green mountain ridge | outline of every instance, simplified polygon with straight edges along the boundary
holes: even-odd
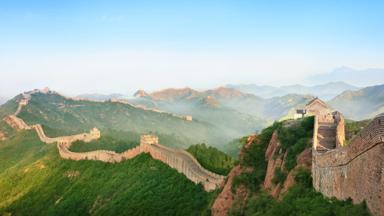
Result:
[[[184,148],[190,145],[204,142],[219,147],[233,138],[222,134],[217,128],[207,122],[195,121],[190,122],[178,117],[165,113],[159,113],[136,108],[130,105],[112,102],[97,102],[72,100],[56,94],[52,94],[34,93],[31,98],[28,105],[23,109],[19,115],[27,124],[42,124],[47,131],[47,136],[69,135],[84,132],[94,127],[98,128],[102,131],[109,130],[139,134],[148,133],[155,133],[164,138],[164,145],[180,147]],[[16,110],[15,98],[2,106],[0,112],[4,116]]]
[[[132,159],[120,163],[112,164],[95,161],[74,161],[62,159],[59,155],[55,144],[46,144],[40,141],[34,130],[15,132],[5,140],[0,142],[0,215],[13,215],[136,215],[209,215],[209,206],[216,192],[206,193],[201,185],[197,185],[175,170],[145,154],[140,155]],[[97,115],[107,115],[104,109],[116,111],[115,104],[119,108],[124,110],[128,107],[130,116],[138,110],[146,114],[153,113],[159,116],[169,115],[138,109],[128,105],[116,103],[100,103],[85,101],[76,101],[68,99],[54,93],[33,93],[27,106],[23,107],[18,117],[25,119],[28,124],[43,122],[44,128],[52,136],[73,133],[94,124],[101,124],[103,118]],[[112,128],[109,121],[102,125],[113,129],[103,128],[102,139],[88,143],[78,142],[74,146],[79,152],[100,149],[108,149],[116,151],[123,151],[136,145],[139,139],[137,131],[124,131],[116,127]],[[214,148],[201,148],[197,144],[192,152],[204,165],[211,169],[230,169],[233,164],[233,159]],[[22,97],[18,96],[0,108],[0,114],[5,116],[14,113],[17,103]],[[93,115],[75,110],[84,107],[88,109],[94,108]],[[172,135],[166,135],[171,143],[176,140]],[[185,121],[171,115],[173,121]],[[208,159],[216,155],[220,156],[213,161]]]
[[[192,89],[186,88],[184,89],[168,89],[150,94],[145,93],[141,93],[143,96],[129,101],[131,103],[138,106],[143,106],[149,109],[155,109],[173,113],[180,115],[191,115],[196,120],[204,122],[208,122],[221,130],[225,134],[229,135],[234,139],[245,134],[253,133],[267,125],[270,121],[245,112],[244,113],[229,104],[230,99],[233,105],[239,102],[237,97],[242,97],[243,93],[239,92],[232,92],[232,90],[223,90],[223,87],[219,90],[211,90],[203,92],[199,92]],[[234,94],[236,98],[232,98]]]
[[[232,88],[221,87],[211,90],[199,91],[188,88],[178,89],[166,89],[149,94],[141,90],[136,95],[140,97],[129,101],[130,103],[152,109],[157,109],[182,115],[191,115],[195,118],[202,121],[207,121],[224,131],[238,137],[258,131],[272,122],[286,116],[289,110],[300,105],[304,104],[313,98],[312,96],[290,94],[283,97],[279,97],[268,99],[264,99],[251,94],[244,93]]]
[[[73,161],[61,159],[54,144],[48,145],[40,142],[34,131],[22,131],[6,141],[0,142],[0,215],[115,215],[199,215],[203,212],[208,212],[208,206],[213,195],[204,191],[201,185],[196,185],[175,170],[160,162],[152,159],[149,155],[141,155],[133,159],[116,164],[109,164],[96,161]]]
[[[378,85],[376,86],[372,86],[368,87],[355,91],[346,91],[334,98],[328,102],[332,107],[338,110],[344,114],[347,118],[357,120],[362,120],[372,118],[380,113],[384,112],[384,85]]]

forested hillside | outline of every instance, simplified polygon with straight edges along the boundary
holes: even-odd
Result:
[[[34,131],[22,131],[5,141],[0,141],[0,215],[58,215],[173,215],[199,215],[207,212],[208,206],[213,195],[204,191],[201,185],[196,185],[175,170],[160,162],[152,159],[149,155],[141,155],[131,160],[116,164],[110,164],[94,161],[72,161],[60,159],[55,144],[49,145],[40,142]]]
[[[154,133],[159,134],[162,144],[172,146],[185,148],[192,144],[204,142],[210,145],[221,146],[232,139],[232,137],[224,133],[211,124],[199,121],[188,121],[170,114],[143,110],[126,104],[111,102],[101,102],[79,101],[68,99],[53,93],[49,94],[35,93],[32,96],[28,104],[19,115],[26,123],[31,124],[41,123],[49,136],[53,136],[78,133],[87,131],[93,127],[97,127],[103,132],[113,131],[111,133],[130,133],[137,137],[141,134],[146,133]],[[0,109],[12,110],[16,110],[14,104],[11,100]]]

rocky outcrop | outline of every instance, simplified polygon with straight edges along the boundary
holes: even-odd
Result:
[[[285,192],[295,184],[295,173],[300,169],[311,170],[312,156],[311,148],[305,150],[297,156],[296,160],[297,164],[295,168],[290,171],[286,171],[284,165],[286,154],[287,153],[282,151],[277,131],[274,131],[265,152],[265,159],[267,163],[266,175],[262,187],[266,191],[272,196],[277,199],[280,199]],[[248,195],[246,189],[239,187],[234,193],[231,188],[233,179],[243,173],[252,171],[252,168],[248,167],[241,167],[238,165],[231,170],[223,190],[216,199],[211,208],[212,215],[217,216],[221,216],[228,215],[229,212],[236,200],[240,200],[245,203]],[[258,143],[258,135],[252,135],[248,137],[247,141],[239,155],[240,161],[243,158],[244,150],[249,148],[256,143]],[[280,169],[283,171],[288,173],[285,181],[276,185],[272,182],[275,176],[275,169]]]
[[[277,131],[275,131],[272,136],[265,154],[265,158],[268,162],[265,179],[263,186],[266,191],[273,197],[277,199],[281,198],[284,193],[295,184],[294,176],[297,171],[302,168],[311,171],[312,156],[311,149],[307,149],[302,152],[297,156],[296,161],[296,165],[291,171],[287,171],[284,166],[286,157],[288,152],[282,152],[281,145],[279,140]],[[273,179],[275,178],[275,170],[280,169],[283,172],[288,174],[284,182],[276,184],[273,183]]]
[[[222,191],[218,196],[214,202],[211,208],[211,214],[214,216],[224,216],[228,215],[230,210],[236,199],[241,199],[245,203],[248,195],[248,191],[244,187],[240,186],[234,192],[232,189],[232,185],[234,178],[244,173],[252,171],[252,168],[248,167],[244,167],[237,165],[232,169],[227,178],[227,180]],[[242,159],[244,155],[244,151],[249,148],[255,143],[257,143],[258,137],[254,133],[247,138],[247,141],[239,155],[239,158]]]
[[[233,204],[235,198],[235,194],[233,194],[232,189],[232,184],[234,177],[240,175],[241,173],[241,169],[239,165],[232,169],[227,178],[227,181],[222,191],[218,196],[214,202],[211,208],[211,214],[214,216],[227,216],[229,211]]]
[[[304,169],[310,172],[311,171],[312,159],[312,149],[308,148],[309,149],[306,149],[297,156],[296,163],[297,164],[294,169],[291,170],[288,174],[281,189],[279,198],[283,197],[281,195],[283,194],[291,188],[295,183],[295,176],[296,172],[300,169]]]
[[[275,199],[279,196],[281,188],[281,184],[275,185],[273,182],[275,171],[277,169],[283,170],[283,163],[285,155],[278,152],[281,150],[281,145],[278,139],[278,135],[276,131],[275,131],[272,136],[267,149],[265,153],[265,158],[268,162],[265,179],[263,185],[267,192],[268,191]]]
[[[134,97],[150,97],[150,95],[145,91],[141,89],[139,90],[138,90],[134,93]]]
[[[208,96],[204,97],[202,100],[201,98],[201,103],[203,106],[216,108],[220,106],[220,103],[213,97],[211,96]]]

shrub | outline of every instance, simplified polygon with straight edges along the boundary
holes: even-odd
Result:
[[[272,180],[272,183],[276,185],[278,185],[279,183],[283,184],[287,176],[286,172],[282,171],[281,168],[276,168],[274,171],[274,176]]]
[[[301,185],[305,187],[311,188],[312,186],[312,179],[311,175],[309,171],[304,169],[305,168],[300,168],[302,169],[297,170],[295,174],[295,181],[296,183]]]
[[[211,171],[219,174],[226,175],[228,174],[233,167],[235,163],[234,159],[223,152],[222,152],[216,148],[209,146],[208,146],[203,143],[204,144],[199,144],[190,146],[187,150],[190,153],[195,157],[202,166]]]
[[[243,166],[248,166],[253,168],[253,171],[249,173],[243,173],[237,180],[235,177],[234,183],[232,187],[234,191],[239,184],[243,184],[255,192],[260,189],[260,184],[264,181],[266,172],[267,163],[265,159],[265,152],[273,133],[276,128],[280,127],[281,123],[275,122],[273,125],[263,130],[262,131],[253,142],[249,148],[243,150],[243,156],[239,164]],[[246,142],[246,140],[243,141]]]
[[[285,168],[289,171],[293,169],[296,165],[296,158],[298,154],[305,150],[305,148],[310,147],[310,140],[313,134],[313,130],[314,118],[312,117],[308,117],[303,119],[297,124],[290,127],[280,127],[276,130],[278,130],[278,137],[281,143],[283,151],[288,151],[285,164]]]

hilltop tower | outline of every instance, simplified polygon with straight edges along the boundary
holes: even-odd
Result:
[[[94,128],[90,130],[90,134],[93,138],[97,139],[100,138],[101,134],[99,130],[96,128]]]
[[[317,116],[330,114],[332,111],[332,109],[328,107],[328,105],[323,101],[317,97],[315,98],[314,98],[306,104],[304,108],[298,109],[297,108],[295,118],[301,118],[305,116]]]
[[[149,135],[142,135],[140,139],[140,145],[147,145],[158,144],[158,136],[151,134],[147,134]]]

